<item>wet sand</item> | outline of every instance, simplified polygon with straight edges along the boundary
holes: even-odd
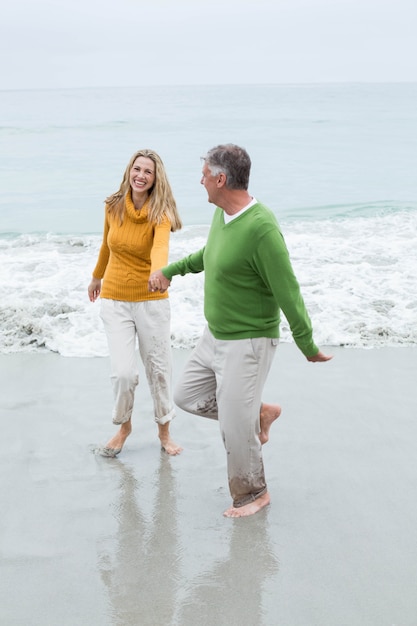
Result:
[[[184,446],[184,453],[172,459],[160,450],[148,389],[143,376],[136,396],[132,434],[118,460],[97,457],[91,450],[116,432],[111,423],[111,395],[108,359],[63,358],[52,354],[0,355],[1,384],[0,523],[0,625],[7,626],[416,626],[417,622],[417,453],[417,348],[366,350],[330,349],[336,358],[326,364],[308,364],[293,345],[280,345],[264,394],[264,400],[282,403],[283,411],[263,452],[272,505],[249,519],[226,520],[221,513],[230,505],[224,451],[216,423],[179,412],[172,426],[173,438]],[[175,350],[175,373],[179,372],[189,353]]]

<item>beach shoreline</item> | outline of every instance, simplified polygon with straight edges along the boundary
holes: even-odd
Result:
[[[263,449],[271,506],[251,518],[227,521],[221,513],[230,504],[224,450],[216,423],[178,411],[172,426],[173,438],[185,448],[180,457],[170,458],[160,450],[149,392],[142,370],[133,415],[133,432],[118,459],[103,459],[92,452],[113,434],[108,358],[67,358],[51,353],[0,354],[0,368],[3,387],[0,408],[4,447],[0,456],[3,511],[0,522],[1,544],[0,621],[8,626],[110,626],[213,625],[315,626],[414,625],[417,612],[415,585],[417,507],[413,498],[417,485],[417,463],[415,456],[417,397],[415,390],[417,350],[411,347],[362,349],[321,347],[335,358],[326,364],[309,364],[293,344],[280,344],[264,392],[265,401],[282,403],[283,414],[272,428],[270,441]],[[174,350],[174,382],[189,354],[189,350]]]

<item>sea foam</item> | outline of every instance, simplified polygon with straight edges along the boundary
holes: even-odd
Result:
[[[383,214],[375,216],[286,222],[281,225],[305,302],[313,323],[315,341],[322,346],[376,347],[387,346],[417,346],[417,250],[415,245],[417,229],[417,212],[410,210]],[[108,355],[107,344],[99,314],[100,304],[88,301],[87,289],[100,247],[101,237],[97,235],[32,235],[3,235],[0,239],[0,352],[51,351],[66,356],[90,357]],[[170,290],[172,347],[189,348],[194,346],[204,327],[203,301],[204,273],[174,277]],[[206,240],[209,226],[190,226],[171,236],[170,260],[176,260],[201,248]],[[281,327],[281,341],[293,341],[287,322],[283,316]]]

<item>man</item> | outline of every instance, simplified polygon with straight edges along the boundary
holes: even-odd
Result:
[[[252,515],[270,503],[263,467],[262,446],[268,439],[269,428],[280,412],[279,406],[261,404],[261,395],[279,339],[280,309],[286,315],[295,343],[310,362],[323,362],[333,358],[323,354],[314,343],[311,324],[296,277],[293,272],[285,243],[273,213],[248,193],[251,159],[244,149],[231,143],[211,148],[204,159],[201,182],[208,193],[208,201],[216,206],[207,242],[204,248],[152,274],[149,280],[149,290],[166,291],[174,275],[205,271],[204,312],[208,325],[192,354],[174,393],[175,403],[188,412],[218,420],[227,456],[228,478],[233,505],[224,512],[225,517],[240,517]]]

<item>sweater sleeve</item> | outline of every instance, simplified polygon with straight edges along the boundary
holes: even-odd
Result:
[[[103,277],[109,260],[110,252],[107,241],[108,237],[109,229],[108,214],[106,205],[105,212],[104,226],[103,233],[103,237],[98,259],[95,267],[92,274],[94,278],[98,279],[102,279]]]
[[[171,229],[171,225],[168,220],[164,220],[161,224],[155,225],[153,243],[150,255],[151,265],[150,273],[151,273],[161,268],[167,264],[169,251],[169,242]]]
[[[176,275],[184,275],[188,273],[198,273],[204,270],[204,252],[205,248],[204,248],[180,260],[162,268],[162,272],[168,280],[172,280],[172,277]]]
[[[258,247],[255,258],[255,262],[259,273],[274,295],[279,307],[284,314],[290,326],[291,332],[297,346],[305,356],[314,356],[319,350],[313,339],[312,325],[301,292],[300,287],[292,267],[288,251],[280,231],[273,229],[264,235],[264,240]]]

